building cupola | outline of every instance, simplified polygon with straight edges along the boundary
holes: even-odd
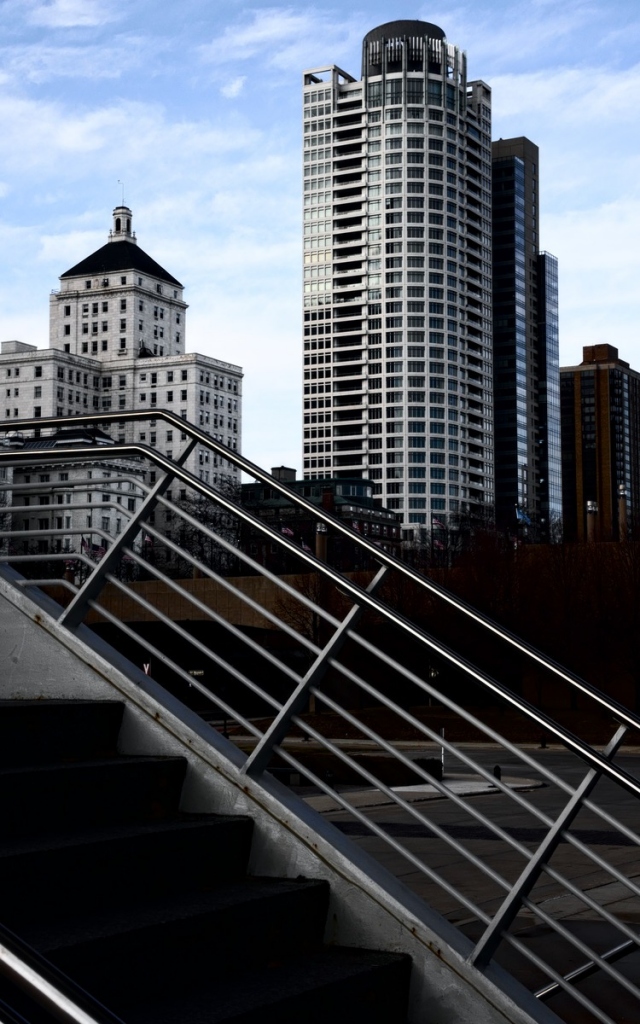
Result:
[[[131,209],[123,205],[119,205],[113,211],[113,225],[109,235],[109,242],[128,241],[133,243],[137,242],[135,234],[132,230],[132,213]]]

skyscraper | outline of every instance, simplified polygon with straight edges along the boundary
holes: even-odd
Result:
[[[496,520],[499,527],[516,527],[516,509],[532,521],[536,539],[549,539],[562,516],[557,285],[557,259],[549,253],[539,253],[539,149],[529,139],[522,137],[492,143],[495,451]]]
[[[640,374],[619,358],[617,347],[604,344],[584,347],[582,364],[561,368],[562,448],[562,472],[565,539],[581,541],[588,539],[615,540],[637,532],[640,507]]]
[[[404,524],[454,526],[462,516],[483,517],[494,502],[491,289],[491,100],[489,87],[480,81],[467,83],[466,57],[438,27],[422,21],[396,21],[374,29],[364,38],[361,79],[357,80],[334,65],[307,70],[304,81],[304,477],[369,477],[379,502],[402,513]]]

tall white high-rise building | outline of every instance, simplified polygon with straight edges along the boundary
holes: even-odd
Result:
[[[401,512],[405,524],[455,527],[464,516],[482,517],[494,502],[491,288],[491,92],[483,81],[466,82],[466,55],[447,41],[441,28],[422,21],[395,21],[376,28],[365,36],[360,81],[331,64],[304,72],[304,477],[368,477],[381,504]]]

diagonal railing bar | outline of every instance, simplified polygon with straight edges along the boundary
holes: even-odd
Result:
[[[213,704],[223,710],[229,718],[238,722],[252,735],[259,737],[263,734],[252,722],[235,709],[217,694],[215,694],[202,684],[194,677],[143,636],[137,633],[105,608],[98,603],[92,601],[89,606],[127,636],[146,650],[165,666],[170,669],[191,687],[197,690]]]
[[[152,526],[145,524],[145,532],[152,536],[192,565],[253,610],[312,652],[317,654],[320,649],[309,639],[291,627],[280,618],[240,589],[236,587],[225,577],[217,573],[209,566],[199,560]],[[298,592],[293,588],[286,588],[294,597]],[[318,614],[320,611],[319,607],[312,604],[312,608],[318,608]]]
[[[268,570],[267,568],[220,535],[165,498],[161,498],[159,502],[169,510],[180,515],[185,522],[198,529],[206,536],[212,539],[223,549],[236,557],[250,568],[266,578],[277,587],[321,617],[328,623],[336,628],[340,626],[340,621],[300,591],[291,586],[280,576]],[[282,536],[267,528],[269,535],[274,536],[286,544],[290,551],[297,556],[305,554],[300,549],[293,545]],[[165,543],[168,539],[156,531],[155,535]],[[239,507],[232,505],[235,515]]]
[[[640,796],[640,783],[630,774],[606,761],[569,731],[560,726],[528,702],[470,664],[436,641],[405,617],[394,611],[344,576],[295,545],[231,500],[217,492],[153,450],[141,445],[115,445],[109,449],[109,456],[139,454],[149,458],[166,471],[173,471],[174,476],[265,534],[332,581],[355,601],[360,600],[421,643],[440,653],[510,705],[540,726],[579,756],[589,765],[600,769],[603,774],[622,785],[636,796]],[[640,726],[638,718],[595,691],[597,702],[611,710],[622,721],[634,727]],[[75,447],[69,450],[55,449],[55,459],[86,457],[87,452]],[[386,563],[389,556],[371,544],[371,553],[382,562]],[[396,567],[396,559],[391,559],[392,566]],[[4,453],[0,452],[0,464]],[[400,569],[405,568],[398,562]]]
[[[422,630],[414,629],[409,622],[407,632],[429,648],[503,699],[513,708],[521,712],[530,720],[541,726],[584,761],[634,794],[640,797],[640,784],[636,778],[622,769],[611,764],[567,729],[559,726],[548,716],[486,674],[481,672],[472,664]],[[447,703],[446,696],[373,645],[362,636],[352,633],[351,639],[427,692]],[[503,738],[498,738],[499,742],[517,755],[522,756],[516,746]],[[408,621],[394,613],[387,616],[390,620],[402,625]],[[488,736],[491,730],[476,718],[475,722]],[[471,722],[472,718],[466,710],[463,715]],[[453,708],[460,713],[460,708],[450,702]]]
[[[614,962],[625,957],[630,953],[632,948],[638,944],[638,936],[635,941],[628,940],[599,955],[602,961]],[[600,966],[591,960],[563,976],[566,982],[582,981],[600,971]],[[546,1001],[560,990],[559,982],[553,982],[536,991],[534,995],[542,1001]]]
[[[254,641],[253,652],[265,658],[269,664],[293,684],[293,693],[284,703],[276,699],[224,659],[216,661],[216,652],[205,644],[201,650],[195,637],[138,592],[135,584],[119,580],[114,573],[117,557],[110,567],[104,559],[97,574],[95,563],[83,557],[81,561],[92,570],[90,579],[100,577],[102,581],[95,595],[86,595],[84,611],[77,612],[80,623],[88,609],[94,610],[151,654],[155,661],[160,662],[205,698],[214,707],[237,721],[256,741],[254,751],[247,756],[244,770],[254,778],[264,772],[273,753],[298,770],[333,801],[335,806],[363,825],[369,831],[365,834],[376,836],[416,869],[445,895],[445,905],[464,907],[482,926],[481,937],[467,961],[470,967],[483,972],[490,961],[495,962],[499,943],[508,943],[555,982],[548,998],[561,988],[600,1021],[610,1021],[605,1011],[598,1008],[571,983],[597,971],[601,972],[640,1002],[640,991],[633,976],[629,981],[612,965],[640,944],[640,936],[616,914],[625,917],[624,910],[609,910],[610,903],[600,904],[601,894],[588,888],[583,892],[584,878],[580,876],[577,883],[567,878],[549,862],[559,842],[566,842],[610,877],[622,883],[630,896],[640,896],[640,885],[624,873],[628,864],[619,869],[594,852],[599,843],[627,845],[621,837],[626,837],[637,846],[640,840],[636,833],[594,802],[601,790],[593,797],[592,792],[601,778],[613,781],[637,798],[640,793],[640,781],[615,756],[627,728],[640,728],[640,715],[621,707],[609,698],[496,625],[382,549],[374,545],[323,509],[319,508],[217,442],[201,431],[170,413],[154,411],[154,415],[181,430],[190,438],[189,450],[198,442],[266,484],[289,501],[292,509],[305,510],[370,557],[371,561],[381,567],[373,584],[366,588],[302,549],[227,496],[218,492],[179,465],[150,448],[137,444],[119,444],[100,447],[67,445],[54,450],[21,452],[21,465],[31,465],[34,458],[60,461],[143,458],[166,475],[171,472],[173,478],[217,505],[220,510],[276,545],[281,552],[296,559],[301,566],[332,586],[353,604],[341,623],[293,587],[285,583],[285,592],[334,625],[336,632],[321,650],[304,637],[304,628],[293,629],[299,609],[286,621],[290,604],[284,604],[278,616],[255,600],[255,613],[271,616],[271,622],[314,653],[314,660],[303,678]],[[517,647],[520,651],[593,700],[600,712],[610,714],[620,725],[613,740],[603,752],[594,749],[586,742],[549,718],[535,707],[429,634],[426,630],[384,603],[377,591],[378,585],[390,569],[395,569],[403,583],[414,582],[423,590],[443,598],[452,607],[474,619],[476,623]],[[432,652],[476,682],[482,690],[495,696],[525,719],[543,729],[550,740],[557,740],[569,754],[579,757],[587,767],[587,774],[575,789],[549,769],[544,759],[537,761],[525,750],[508,740],[451,699],[446,681],[439,692],[431,679],[421,678],[422,668],[412,671],[392,656],[398,653],[398,647],[387,653],[356,632],[360,616],[369,610],[378,622],[382,621],[398,629],[405,641],[412,640],[422,648],[422,657]],[[346,640],[354,642],[367,657],[358,659],[358,648],[354,661],[369,666],[369,653],[378,660],[377,674],[385,676],[385,667],[389,669],[388,691],[398,696],[394,684],[397,678],[404,689],[406,679],[418,687],[418,691],[433,696],[469,724],[478,728],[484,738],[494,741],[518,758],[521,764],[531,765],[538,778],[552,782],[560,790],[559,797],[564,807],[552,818],[474,761],[468,754],[455,747],[413,716],[397,703],[340,663],[341,647]],[[488,806],[483,800],[476,804],[453,792],[414,763],[409,756],[385,739],[386,726],[371,726],[359,720],[357,711],[352,713],[318,687],[328,667],[356,683],[377,704],[416,726],[419,734],[439,744],[493,785],[495,789],[536,820],[531,836],[528,830],[510,829],[504,826],[504,819],[491,820],[483,810]],[[490,838],[495,851],[497,842],[509,844],[502,848],[511,858],[508,874],[517,878],[515,884],[502,878],[500,863],[485,859],[475,852],[478,848],[473,842],[465,844],[464,833],[444,827],[387,783],[377,778],[378,768],[369,769],[358,760],[351,749],[333,741],[320,726],[311,725],[301,715],[310,696],[314,697],[338,717],[339,721],[357,728],[365,739],[413,771],[417,781],[422,780],[433,787],[437,795],[448,798],[450,806],[482,825],[482,833],[474,826],[469,834],[472,840]],[[486,892],[478,894],[479,907],[474,905],[476,892],[466,880],[453,877],[449,880],[438,872],[451,875],[447,864],[429,862],[428,845],[417,852],[404,836],[389,833],[384,823],[370,819],[366,809],[354,808],[347,793],[341,794],[335,780],[321,780],[301,762],[302,754],[293,753],[285,741],[292,727],[301,730],[325,751],[355,772],[365,785],[371,785],[393,805],[395,813],[426,826],[438,841],[433,851],[443,851],[442,843],[465,859],[470,866],[482,873]],[[224,700],[191,675],[171,657],[172,648],[168,644],[169,656],[99,604],[97,597],[105,582],[118,588],[160,623],[209,659],[239,685],[230,688]],[[183,550],[144,519],[151,513],[151,502],[174,512],[254,570],[282,588],[282,579],[239,551],[232,539],[221,537],[164,496],[157,484],[152,490],[133,477],[135,484],[147,496],[141,507],[137,530],[143,529],[158,540],[241,600],[247,596],[226,579]],[[520,930],[519,908],[553,930],[559,939],[571,944],[588,961],[565,977],[555,970],[553,956],[549,953],[550,963],[543,963],[528,947],[528,940]],[[174,581],[132,545],[133,535],[125,545],[121,534],[116,536],[120,555],[132,559],[155,579],[162,581],[169,595],[180,594],[203,616],[231,631],[235,641],[247,642],[247,638],[238,627],[223,619],[202,599]],[[589,945],[600,944],[590,936],[586,943],[562,922],[568,918],[575,903],[573,897],[568,905],[547,902],[548,890],[553,890],[550,899],[554,899],[559,886],[562,894],[577,898],[584,905],[579,911],[598,921],[598,927],[618,929],[618,937],[627,940],[602,954],[595,953]],[[271,710],[268,719],[272,724],[263,727],[241,714],[232,705],[241,688],[259,696]],[[590,829],[571,831],[580,811],[593,813],[619,831],[620,837],[610,839]],[[135,414],[90,415],[88,422],[105,422],[116,419],[147,420],[150,413],[143,411]],[[9,563],[29,557],[33,560],[79,558],[72,551],[30,556],[9,556],[0,560]],[[51,492],[73,490],[80,499],[75,481],[64,481],[57,487],[29,484],[30,492]],[[39,420],[32,426],[41,428],[71,424],[75,427],[82,425],[84,417],[74,417],[71,421],[65,418],[60,422]],[[114,496],[113,480],[90,478],[86,484]],[[0,465],[17,464],[15,451],[0,451]],[[109,533],[93,528],[90,533],[109,541],[108,554],[115,545]],[[535,887],[544,875],[555,884],[544,886],[545,893],[540,896]],[[34,506],[7,506],[6,512],[12,514]],[[523,855],[528,865],[522,870],[513,854]],[[48,514],[64,511],[65,506],[50,505],[47,509]],[[15,585],[36,586],[39,581],[19,580]],[[47,529],[47,536],[69,535],[69,530],[55,532]],[[537,821],[545,823],[545,835],[537,825]],[[404,655],[406,643],[400,642],[400,655]],[[537,905],[531,897],[532,892],[541,899]],[[411,824],[410,833],[422,831]],[[38,536],[35,531],[26,531],[26,536]],[[113,501],[100,507],[115,508]],[[74,505],[73,509],[86,508],[85,504]],[[11,533],[0,532],[7,541]],[[41,585],[58,582],[46,579]],[[11,485],[3,485],[1,489],[12,490]],[[459,911],[453,913],[458,925]],[[78,604],[79,592],[72,602]],[[273,597],[269,595],[268,603],[272,606]],[[617,853],[611,859],[621,861]],[[410,665],[409,656],[402,661]]]
[[[529,896],[543,869],[550,859],[583,806],[584,798],[594,789],[602,774],[593,768],[587,774],[582,782],[564,808],[513,886],[495,915],[490,925],[478,941],[468,960],[477,966],[484,966],[488,964],[501,941],[503,935],[515,918],[525,898]],[[619,748],[627,731],[627,726],[620,726],[605,749],[603,756],[612,759]]]
[[[411,817],[423,824],[425,820],[417,807],[403,799],[401,795],[379,779],[362,764],[356,761],[345,751],[334,744],[304,720],[296,717],[294,722],[314,740],[362,777],[374,789],[389,797],[391,802],[404,811]],[[475,867],[504,891],[509,891],[510,883],[484,861],[460,844],[443,828],[435,821],[429,820],[428,825],[437,837],[453,848]],[[275,750],[282,756],[287,748],[277,746]],[[372,823],[371,819],[366,819],[369,827]],[[324,701],[326,695],[318,693]],[[306,773],[303,767],[301,772]],[[331,798],[335,798],[334,792]]]
[[[144,566],[145,570],[166,584],[166,586],[201,612],[209,619],[222,627],[243,644],[262,657],[294,682],[299,685],[300,675],[241,630],[235,626],[175,581],[171,579],[154,566],[136,556],[134,550],[126,548],[124,553]]]
[[[164,420],[210,449],[247,474],[277,490],[294,505],[307,511],[374,557],[381,563],[397,569],[408,579],[435,594],[485,628],[562,679],[571,686],[590,696],[597,702],[631,727],[640,728],[640,718],[593,686],[471,606],[448,591],[442,586],[373,544],[322,508],[315,505],[233,450],[216,441],[204,431],[168,410],[154,410],[154,418]],[[20,421],[21,430],[39,430],[69,426],[94,426],[112,421],[129,422],[149,419],[146,409],[127,412],[86,414],[72,417],[53,417]],[[159,465],[167,463],[161,455],[145,446],[135,444],[126,446],[109,445],[105,453],[114,458],[119,450],[128,449],[129,454],[143,453]],[[11,453],[0,452],[0,463],[11,460]],[[61,448],[46,453],[58,459]],[[202,493],[212,493],[203,484]],[[266,532],[277,538],[275,532],[266,528]],[[90,452],[96,453],[96,448],[89,448]],[[69,457],[72,451],[67,451],[65,457]]]
[[[492,832],[499,839],[507,843],[513,849],[527,860],[532,857],[531,852],[516,839],[486,816],[471,803],[465,800],[405,755],[372,729],[367,726],[338,703],[315,687],[312,692],[315,696],[352,725],[356,727],[369,739],[377,743],[381,748],[394,756],[400,763],[409,768],[420,778],[449,800]],[[415,816],[419,818],[431,828],[431,820],[418,812]],[[295,724],[302,728],[303,720],[295,719]]]
[[[435,698],[475,727],[489,739],[503,747],[547,780],[571,796],[576,792],[571,785],[530,756],[526,750],[517,746],[448,697],[444,693],[387,656],[365,640],[363,645],[372,653],[377,653],[378,657],[430,696]],[[407,713],[384,696],[370,684],[337,661],[332,661],[332,666],[375,698],[379,700],[408,721]],[[582,844],[580,840],[569,832],[565,838],[577,849],[627,885],[640,897],[640,886],[636,890],[632,882]],[[584,806],[619,831],[636,845],[640,845],[640,839],[638,835],[602,808],[585,799]],[[486,770],[468,759],[462,751],[450,745],[418,720],[413,717],[410,722],[439,744],[449,748],[450,753],[474,767],[478,773],[488,776]],[[532,804],[527,805],[532,813],[549,827],[553,827],[554,820],[548,817],[538,808]],[[506,788],[498,779],[491,777],[494,784],[505,792]],[[513,799],[521,799],[516,792],[510,791]]]
[[[61,587],[75,594],[79,588],[69,581],[63,578],[40,578],[15,580],[15,585],[22,588],[35,587],[41,588],[51,586]]]
[[[562,990],[590,1013],[602,1024],[621,1024],[620,1020],[615,1020],[602,1010],[595,1004],[576,987],[566,980],[562,974],[536,954],[531,948],[508,932],[506,938],[510,945],[542,973],[553,979],[558,986],[558,990]]]
[[[306,766],[288,749],[282,746],[278,751],[280,757],[323,793],[328,796],[342,808],[411,864],[422,874],[433,882],[462,906],[475,918],[488,925],[490,918],[487,914],[434,869],[430,867],[409,849],[398,842],[378,823],[364,814],[359,808],[348,802],[345,796],[332,788],[328,783]]]
[[[582,953],[588,961],[592,961],[599,966],[600,970],[609,976],[614,981],[631,994],[636,1000],[640,1000],[640,989],[631,981],[622,975],[575,934],[569,931],[560,920],[547,913],[537,904],[525,897],[522,904],[544,923]],[[505,933],[505,939],[509,938],[510,932]]]
[[[387,697],[372,685],[334,659],[332,666],[376,700],[410,724],[434,743],[444,748],[448,753],[464,763],[527,812],[535,817],[549,829],[553,828],[554,820],[515,790],[509,788],[501,779],[496,777],[480,764],[475,761],[462,749],[455,746]],[[629,888],[631,893],[640,897],[640,887],[613,865],[606,861],[570,832],[566,832],[562,838],[598,867]],[[525,752],[514,747],[512,752],[549,782],[557,786],[572,797],[576,792],[571,786]],[[491,740],[509,749],[507,742],[496,732],[487,728],[467,712],[457,706],[433,688],[427,688],[448,706],[456,710],[470,722],[484,729]],[[592,805],[594,811],[616,830],[638,844],[638,837],[620,821],[596,805]],[[545,870],[553,879],[570,888],[571,884],[547,864]]]
[[[139,444],[109,446],[106,453],[109,457],[143,455],[167,472],[173,468],[175,476],[278,543],[301,561],[305,562],[348,592],[354,601],[359,598],[420,642],[434,647],[435,641],[427,638],[427,634],[405,617],[392,610],[352,582],[282,536],[236,503],[208,486],[152,449]],[[640,797],[640,783],[626,772],[609,764],[571,733],[558,725],[532,705],[461,659],[456,659],[447,648],[439,647],[443,654],[497,695],[575,752],[590,766],[600,768],[603,774],[619,783]],[[429,588],[431,581],[414,573],[409,567],[362,538],[331,515],[303,500],[285,488],[294,503],[307,505],[315,516],[364,547],[381,563],[397,569]],[[581,688],[619,720],[634,728],[640,728],[640,718],[599,691],[562,670],[560,674],[570,683]],[[237,465],[245,469],[245,460],[216,442],[192,425],[169,413],[163,413],[175,426],[183,425],[190,433],[216,449],[227,458],[234,456]],[[56,449],[49,454],[57,460],[84,457],[90,452],[102,455],[104,450],[89,449],[85,450],[74,447],[70,449]],[[556,665],[523,643],[518,645],[523,652],[532,654],[549,669]],[[447,600],[464,611],[464,604],[448,594]],[[45,426],[44,421],[24,421],[23,426]],[[135,419],[148,417],[146,413],[130,412],[127,417]],[[493,631],[507,639],[507,634],[496,627]],[[253,472],[252,464],[246,463],[246,472]],[[272,478],[260,470],[260,479]],[[6,453],[0,452],[0,464],[5,460]],[[483,617],[474,612],[478,622],[483,623]],[[86,418],[74,416],[74,423]],[[101,421],[115,417],[102,417]],[[487,621],[485,625],[496,626]]]
[[[329,667],[329,659],[337,653],[345,643],[348,633],[361,619],[364,609],[361,604],[354,604],[339,627],[327,643],[264,735],[243,766],[243,772],[258,776],[267,768],[275,746],[280,744],[286,735],[292,718],[305,708],[310,688],[318,683]],[[388,571],[387,567],[382,567],[368,586],[366,591],[372,595],[380,586]]]
[[[83,621],[88,609],[88,602],[97,598],[105,583],[107,576],[119,563],[124,549],[132,543],[144,522],[157,505],[158,498],[163,495],[173,480],[173,472],[169,467],[153,489],[141,503],[139,508],[132,514],[126,527],[111,545],[104,556],[59,618],[60,623],[71,629],[75,628]],[[182,466],[197,444],[196,439],[191,439],[175,462],[176,467]]]
[[[112,574],[107,574],[107,581],[130,596],[137,603],[175,633],[188,642],[201,653],[235,678],[277,711],[279,711],[281,706],[279,702],[238,669],[223,658],[208,646],[204,644],[136,592],[132,591]],[[90,605],[94,607],[94,601]]]
[[[591,897],[586,889],[581,889],[558,872],[550,871],[546,866],[543,870],[562,885],[569,893],[575,896],[604,921],[622,934],[627,936],[628,941],[633,945],[640,946],[640,935],[632,928],[623,921],[612,914],[601,904]]]
[[[337,661],[332,659],[332,667],[417,729],[421,733],[467,765],[550,829],[554,826],[554,820],[516,791],[510,788],[462,751],[391,700],[369,683]],[[524,749],[519,749],[436,689],[404,669],[402,675],[413,681],[485,733],[489,739],[504,747],[548,781],[572,797],[576,791],[571,786],[541,763],[532,758]],[[629,888],[630,892],[640,897],[640,887],[570,832],[566,832],[562,838],[601,869]],[[616,830],[639,846],[638,835],[603,809],[585,800],[583,805],[591,809]],[[545,869],[550,876],[564,884],[569,883],[547,865]]]

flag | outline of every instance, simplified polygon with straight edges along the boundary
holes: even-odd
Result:
[[[302,549],[310,553],[312,549],[303,541],[302,540],[301,545]]]
[[[444,547],[443,543],[436,539],[435,541],[434,539],[434,546],[439,549],[444,549]]]
[[[432,523],[432,527],[435,527],[441,529],[446,529],[446,527],[444,523],[440,520],[436,518],[432,518],[431,523]]]
[[[360,526],[358,522],[359,521],[352,521],[352,528],[357,531],[360,532]]]
[[[516,506],[516,517],[518,521],[522,521],[527,525],[531,525],[531,521],[527,514],[518,507],[520,506]]]
[[[294,531],[289,528],[290,527],[284,526],[281,529],[281,533],[286,536],[290,537],[294,537]]]

